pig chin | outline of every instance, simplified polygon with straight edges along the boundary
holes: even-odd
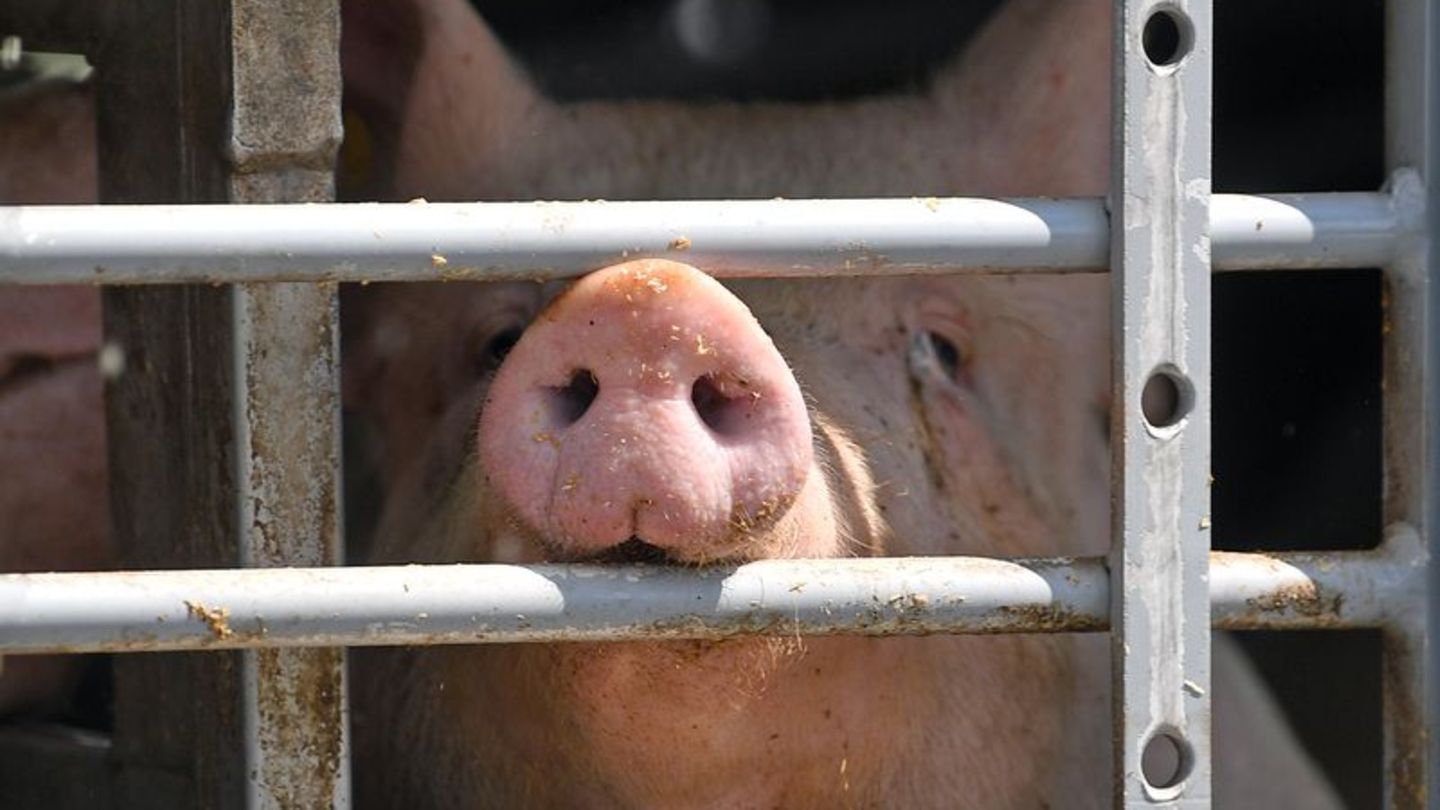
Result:
[[[549,806],[690,807],[788,806],[783,796],[795,778],[838,784],[834,775],[847,745],[863,746],[859,718],[867,712],[859,684],[885,679],[877,660],[857,659],[854,639],[749,636],[723,640],[685,640],[504,646],[437,650],[454,716],[469,717],[475,706],[509,705],[518,676],[524,688],[537,690],[526,715],[502,726],[500,749],[565,773],[579,769],[557,796],[538,802]],[[825,465],[816,464],[789,509],[765,526],[730,535],[725,543],[673,552],[634,538],[595,555],[528,528],[493,492],[481,499],[503,513],[486,556],[509,562],[594,562],[699,565],[725,565],[765,558],[838,556],[846,551]],[[785,718],[801,707],[824,727],[797,740]],[[496,718],[487,710],[474,716],[475,730],[463,738],[469,741],[493,732]],[[552,729],[553,738],[533,750],[528,748],[535,728]],[[795,762],[776,768],[776,757],[795,756]],[[494,763],[478,762],[475,768],[488,771]],[[616,797],[613,805],[596,797]]]

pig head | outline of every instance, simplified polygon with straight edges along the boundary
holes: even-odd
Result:
[[[373,427],[370,448],[386,494],[373,541],[373,561],[603,561],[705,566],[779,557],[1103,554],[1108,544],[1108,281],[1102,276],[966,276],[718,283],[674,255],[603,268],[573,285],[451,285],[352,289],[346,303],[346,390],[356,416]],[[1084,807],[1110,802],[1108,648],[1105,637],[802,638],[355,651],[357,795],[380,806],[713,807]],[[404,6],[404,73],[403,92],[353,90],[383,156],[374,174],[392,198],[469,199],[956,195],[1102,196],[1108,186],[1109,14],[1105,1],[1008,3],[927,90],[912,95],[808,106],[610,102],[556,105],[537,93],[469,7],[457,0]],[[1218,796],[1258,806],[1274,800],[1333,807],[1333,799],[1228,647],[1216,645],[1217,720],[1232,736],[1217,748]],[[372,64],[376,45],[358,25],[347,36],[346,61]]]
[[[945,277],[722,284],[678,261],[646,260],[605,268],[561,292],[561,285],[447,285],[357,289],[347,303],[347,395],[378,429],[377,458],[388,492],[375,541],[375,561],[624,561],[696,566],[767,558],[945,554],[1103,553],[1107,531],[1105,278]],[[358,794],[386,803],[419,798],[436,806],[741,807],[944,805],[957,795],[977,807],[1029,807],[1060,800],[1089,774],[1095,800],[1107,795],[1103,669],[1084,666],[1071,638],[784,639],[355,651]],[[808,108],[626,104],[556,107],[533,93],[466,6],[434,3],[415,60],[391,169],[397,197],[875,195],[890,193],[1102,194],[1106,180],[1107,41],[1105,19],[1079,26],[1070,11],[1023,4],[1000,16],[928,95]],[[1035,76],[1042,98],[1012,106],[983,91],[983,71]],[[1003,132],[1049,114],[1068,140],[1031,152]],[[425,106],[465,91],[485,99],[436,113]],[[1029,59],[994,40],[1040,34]]]

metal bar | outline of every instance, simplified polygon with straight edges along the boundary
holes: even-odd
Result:
[[[575,275],[625,258],[667,256],[692,261],[722,276],[808,276],[842,274],[952,272],[961,267],[985,271],[1100,271],[1109,264],[1109,223],[1100,200],[901,199],[861,200],[307,205],[303,206],[57,206],[0,208],[0,283],[198,283],[272,281],[398,281],[536,279]],[[1418,223],[1412,213],[1416,182],[1396,183],[1405,193],[1347,193],[1267,196],[1217,195],[1213,209],[1215,263],[1222,270],[1375,267],[1391,260],[1395,247]]]
[[[340,565],[342,557],[338,296],[335,284],[254,284],[234,288],[233,303],[237,499],[241,564],[252,567]],[[350,782],[345,649],[337,648],[302,650],[265,649],[246,653],[241,666],[242,724],[245,734],[249,808],[348,807]]]
[[[1210,616],[1214,630],[1316,630],[1391,627],[1408,620],[1406,602],[1426,588],[1426,551],[1415,531],[1403,525],[1391,528],[1385,541],[1373,550],[1361,551],[1266,553],[1211,552],[1209,558]]]
[[[240,562],[253,568],[342,563],[338,295],[334,284],[245,284],[233,288],[233,409],[236,434],[236,498]],[[227,151],[230,157],[229,200],[243,203],[321,202],[333,199],[333,164],[341,136],[340,11],[337,0],[231,0],[231,91]],[[247,808],[349,807],[350,769],[345,649],[336,647],[316,649],[264,649],[245,652],[241,670],[242,726],[244,730]]]
[[[1011,628],[1097,629],[1104,625],[1106,582],[1103,560],[998,560],[979,558],[914,558],[893,560],[769,561],[709,569],[628,566],[490,565],[414,566],[297,570],[0,575],[0,649],[16,651],[58,646],[70,651],[99,649],[215,648],[299,643],[394,644],[721,637],[736,634],[839,632],[871,634],[924,633],[963,628],[969,632],[1001,632]]]
[[[114,652],[208,649],[707,638],[744,635],[1071,632],[1104,631],[1109,625],[1109,578],[1103,558],[993,559],[962,557],[772,561],[709,569],[631,566],[539,565],[467,565],[0,575],[0,652]],[[1214,553],[1209,593],[1212,622],[1221,629],[1336,629],[1389,626],[1405,618],[1395,613],[1396,597],[1424,589],[1423,551],[1414,532],[1400,530],[1375,551],[1269,554]]]
[[[1390,179],[1385,193],[1333,193],[1282,195],[1213,194],[1210,211],[1211,260],[1214,269],[1225,271],[1272,269],[1377,268],[1393,256],[1399,242],[1420,228],[1419,214],[1423,209],[1418,177],[1412,171],[1398,170]]]
[[[107,338],[122,350],[127,368],[107,389],[111,482],[117,536],[132,565],[195,567],[339,562],[339,450],[335,288],[331,285],[229,287],[167,286],[105,290]],[[301,202],[331,199],[331,165],[339,139],[338,3],[333,0],[235,0],[200,4],[139,0],[102,16],[112,24],[97,52],[97,117],[102,199],[121,202]],[[349,802],[343,650],[269,651],[235,656],[124,658],[117,666],[116,778],[120,805],[235,808],[344,806]]]
[[[1210,807],[1210,627],[1207,596],[1210,442],[1210,111],[1211,5],[1209,0],[1116,0],[1115,23],[1111,205],[1112,219],[1112,447],[1111,632],[1115,802],[1117,807]]]
[[[1423,355],[1419,418],[1424,435],[1418,464],[1420,479],[1417,486],[1422,493],[1420,551],[1428,554],[1421,575],[1424,586],[1417,600],[1422,606],[1413,612],[1419,624],[1411,627],[1412,637],[1419,641],[1415,657],[1421,689],[1417,722],[1426,749],[1421,751],[1425,800],[1431,810],[1440,810],[1440,686],[1440,561],[1440,479],[1440,352],[1436,332],[1440,324],[1440,183],[1434,175],[1440,168],[1440,104],[1435,95],[1440,92],[1440,2],[1428,0],[1423,24],[1424,58],[1421,64],[1419,86],[1412,89],[1411,103],[1416,103],[1424,120],[1422,163],[1425,190],[1422,226],[1424,254],[1414,259],[1424,267],[1423,326],[1412,336],[1419,339]]]
[[[1437,428],[1437,387],[1440,383],[1435,332],[1440,256],[1432,249],[1440,223],[1434,173],[1440,156],[1436,93],[1440,93],[1440,62],[1435,51],[1440,40],[1440,3],[1435,0],[1391,0],[1387,8],[1386,91],[1387,163],[1392,167],[1412,167],[1417,173],[1417,197],[1422,227],[1404,242],[1386,271],[1384,372],[1384,520],[1415,526],[1426,548],[1433,551],[1437,542]],[[1406,619],[1384,633],[1382,680],[1385,780],[1384,805],[1393,808],[1440,808],[1440,791],[1437,787],[1437,692],[1435,576],[1430,568],[1429,589],[1396,596]]]

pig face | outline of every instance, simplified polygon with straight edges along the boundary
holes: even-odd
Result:
[[[802,556],[1099,552],[1105,532],[1103,279],[1007,277],[744,282],[727,289],[681,265],[653,261],[604,270],[552,301],[557,285],[444,285],[365,289],[354,307],[374,306],[366,339],[382,345],[353,347],[351,358],[387,357],[388,370],[355,365],[354,380],[384,380],[373,415],[387,440],[379,457],[397,483],[379,535],[377,559],[395,562],[635,559],[637,538],[650,550],[638,559],[681,564]],[[1032,805],[1051,790],[1038,768],[1068,746],[1056,716],[1022,708],[1074,699],[1077,680],[1066,639],[787,639],[360,652],[362,706],[385,706],[382,739],[426,752],[387,759],[386,772],[361,766],[362,795],[430,795],[440,805],[483,797],[485,803],[602,806],[790,806],[901,801],[909,788],[962,789],[992,805]],[[761,353],[744,372],[767,401],[784,382],[803,393],[800,434],[809,452],[801,474],[783,470],[796,495],[781,513],[740,530],[729,524],[716,534],[637,523],[595,533],[550,518],[566,497],[585,502],[584,475],[643,483],[645,472],[605,476],[607,464],[648,433],[615,426],[614,419],[645,412],[644,396],[607,394],[630,380],[651,384],[665,370],[687,390],[726,357],[725,326],[742,330],[734,351]],[[544,420],[581,365],[599,380],[585,414],[566,425]],[[713,474],[728,486],[734,472],[694,448],[654,459],[672,481]],[[634,316],[624,295],[686,296],[686,285],[698,287],[659,323],[626,335]],[[684,390],[661,401],[689,411],[689,422],[652,438],[662,445],[706,424],[691,392]],[[590,320],[618,318],[621,343],[640,338],[611,365]],[[578,487],[545,459],[580,456]],[[504,478],[530,464],[545,487]],[[607,496],[664,500],[662,492],[643,489]],[[595,451],[595,425],[610,426],[612,442]],[[374,740],[366,726],[378,717],[357,716],[357,740]],[[439,780],[427,768],[437,761],[454,770]],[[955,762],[972,763],[960,785]],[[992,762],[993,751],[1026,752]],[[688,331],[670,341],[671,324]]]
[[[729,290],[685,265],[655,260],[612,267],[552,302],[559,285],[420,285],[358,291],[348,304],[368,325],[349,353],[346,384],[386,439],[378,459],[394,489],[383,539],[438,513],[437,499],[460,498],[487,518],[459,522],[486,530],[470,538],[447,537],[421,556],[514,562],[587,559],[639,537],[659,560],[686,564],[856,554],[1098,553],[1103,547],[1105,389],[1104,280],[1097,277],[972,277],[732,283]],[[698,518],[673,526],[649,518],[650,500],[669,497],[676,513],[701,509],[668,489],[703,490],[724,490],[714,521]],[[738,463],[704,455],[707,448],[682,434],[701,428],[784,458],[742,456]],[[659,299],[701,286],[683,306],[650,313],[633,311],[632,292],[606,283],[620,277]],[[580,528],[581,516],[604,513],[606,501],[623,502],[626,513],[595,530]],[[729,430],[708,425],[706,408],[736,407]],[[587,491],[592,466],[598,477],[645,478]],[[398,538],[387,558],[418,554],[412,540]],[[621,334],[618,348],[594,336],[612,325]],[[653,385],[656,406],[623,385]],[[749,422],[767,420],[770,404],[786,411],[750,434]],[[593,424],[611,439],[604,443],[584,433]],[[727,345],[725,327],[739,331],[737,346]],[[716,324],[712,305],[736,321]],[[623,458],[634,444],[642,460]],[[655,319],[625,335],[637,320]]]

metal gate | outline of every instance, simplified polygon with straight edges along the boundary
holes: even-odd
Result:
[[[1113,180],[1109,200],[876,200],[405,205],[128,205],[0,208],[0,284],[106,284],[106,317],[136,370],[109,402],[116,504],[179,501],[183,509],[118,509],[116,533],[157,568],[176,565],[270,569],[0,576],[0,653],[246,650],[200,657],[126,656],[118,667],[121,688],[173,689],[179,718],[202,719],[219,695],[236,696],[240,714],[214,723],[243,732],[243,761],[213,732],[205,786],[167,784],[137,751],[172,744],[156,720],[118,750],[120,805],[205,796],[217,806],[348,805],[344,646],[717,637],[756,633],[1110,632],[1113,649],[1116,806],[1209,806],[1210,629],[1378,628],[1383,632],[1385,805],[1437,808],[1435,573],[1440,286],[1431,238],[1440,231],[1437,197],[1440,1],[1389,0],[1386,77],[1388,185],[1378,192],[1251,196],[1210,194],[1211,9],[1208,0],[1116,0]],[[578,571],[579,566],[332,567],[340,561],[337,282],[564,278],[630,255],[664,255],[681,235],[689,240],[688,259],[720,276],[741,277],[761,265],[791,276],[945,272],[1112,272],[1114,297],[1113,540],[1109,558],[763,561],[724,571]],[[65,3],[38,2],[5,13],[22,34],[97,55],[105,199],[120,202],[320,203],[332,196],[330,165],[339,136],[338,11],[334,3],[240,0],[211,5],[138,0],[108,11],[104,30]],[[1373,551],[1270,554],[1209,553],[1210,275],[1212,271],[1383,266],[1390,296],[1384,362],[1385,540]],[[1146,776],[1140,762],[1149,746],[1169,746],[1181,762],[1175,774]],[[153,537],[182,538],[186,560],[155,558]],[[645,600],[612,600],[617,588],[645,589]],[[218,467],[213,449],[229,440],[234,452]],[[1170,406],[1146,410],[1147,387]]]

